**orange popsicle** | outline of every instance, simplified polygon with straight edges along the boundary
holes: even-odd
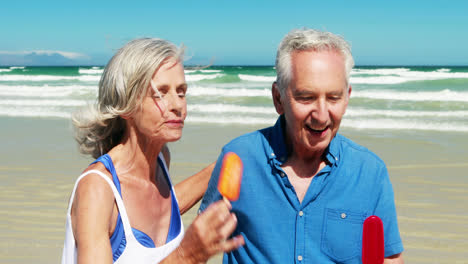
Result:
[[[222,196],[226,198],[231,201],[236,201],[239,197],[243,171],[243,165],[242,161],[238,155],[233,152],[229,152],[224,155],[220,173],[218,185],[218,189]]]

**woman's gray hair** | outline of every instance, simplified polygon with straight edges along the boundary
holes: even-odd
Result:
[[[75,138],[79,145],[81,153],[90,155],[96,158],[106,153],[120,142],[125,131],[126,122],[121,116],[130,116],[137,111],[150,86],[150,82],[154,74],[162,64],[166,63],[169,58],[173,58],[180,63],[183,59],[183,47],[179,48],[165,40],[154,38],[142,38],[131,41],[117,51],[105,68],[99,83],[99,95],[96,103],[72,114],[72,121],[75,128]]]
[[[315,51],[332,50],[340,52],[344,58],[345,62],[346,77],[348,82],[351,70],[354,66],[354,61],[351,52],[350,45],[341,37],[332,33],[319,31],[318,30],[303,28],[305,29],[296,29],[291,31],[284,37],[279,46],[276,59],[277,83],[280,93],[284,93],[285,89],[288,87],[292,77],[291,54],[295,51],[302,51],[311,50]]]

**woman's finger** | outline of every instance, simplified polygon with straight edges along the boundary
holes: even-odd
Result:
[[[241,235],[239,235],[231,239],[224,241],[223,246],[222,244],[221,250],[224,252],[229,252],[238,248],[244,245],[245,243],[244,237]]]

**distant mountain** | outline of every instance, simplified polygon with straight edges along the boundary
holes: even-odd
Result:
[[[97,63],[88,56],[76,53],[71,53],[56,51],[42,51],[20,52],[0,52],[0,66],[62,66],[85,65],[91,65]]]

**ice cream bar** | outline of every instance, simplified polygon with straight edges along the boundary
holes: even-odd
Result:
[[[229,152],[224,155],[222,163],[221,171],[219,176],[218,189],[222,196],[226,198],[231,201],[236,201],[239,197],[242,178],[243,170],[243,165],[242,161],[238,155],[233,152]]]
[[[373,215],[369,217],[364,221],[362,243],[362,264],[382,264],[384,261],[384,237],[383,224],[381,220],[378,216]]]

